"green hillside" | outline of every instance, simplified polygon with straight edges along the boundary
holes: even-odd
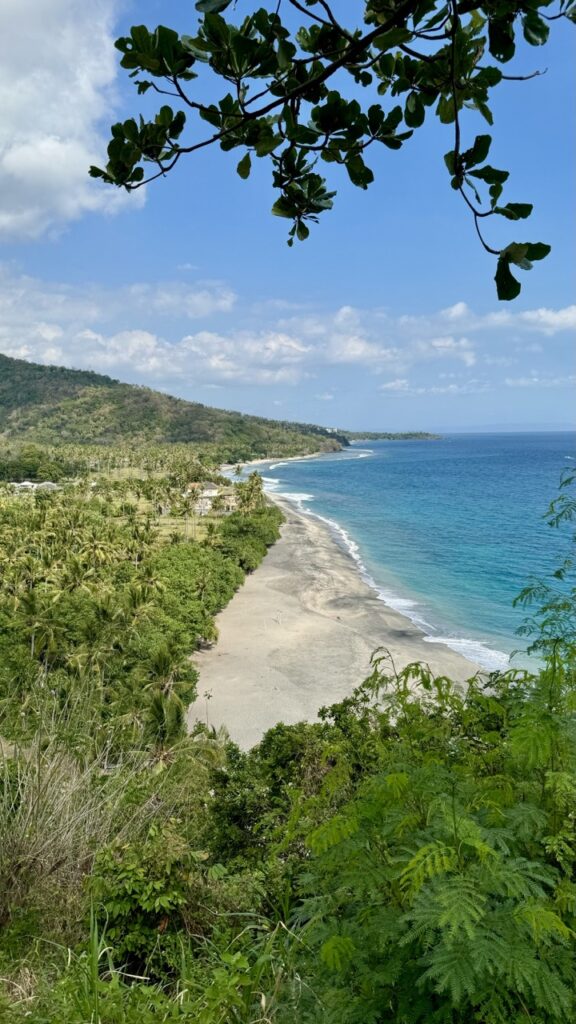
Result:
[[[348,443],[346,439],[315,425],[281,422],[218,409],[172,397],[144,387],[124,384],[109,377],[92,372],[36,364],[0,355],[0,436],[4,441],[55,444],[173,443],[182,442],[214,443],[230,449],[230,456],[238,459],[261,455],[283,455],[323,449],[332,450]]]

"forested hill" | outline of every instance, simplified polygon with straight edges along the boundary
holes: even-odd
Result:
[[[283,422],[218,409],[172,397],[144,387],[126,384],[95,372],[40,365],[0,355],[0,435],[4,440],[29,441],[47,444],[74,443],[106,444],[122,442],[145,443],[201,442],[217,444],[229,449],[231,459],[335,449],[348,444],[347,438],[315,425]]]

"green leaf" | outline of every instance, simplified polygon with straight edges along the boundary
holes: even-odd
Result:
[[[551,246],[544,243],[521,243],[513,242],[508,245],[502,254],[506,256],[508,259],[524,269],[531,269],[532,262],[544,259],[551,252]]]
[[[473,146],[462,154],[462,160],[467,168],[475,166],[485,160],[488,154],[492,141],[492,137],[487,134],[476,136]]]
[[[332,970],[341,971],[353,957],[356,950],[353,942],[350,938],[338,935],[333,935],[324,942],[320,950],[320,956],[324,963]]]
[[[535,11],[529,11],[523,22],[523,27],[524,37],[529,44],[535,46],[542,45],[547,41],[549,34],[549,27],[543,19],[539,17]]]
[[[520,294],[521,286],[519,282],[515,279],[510,270],[510,260],[505,256],[500,256],[498,260],[497,268],[495,276],[498,298],[503,301],[509,301],[514,299]]]
[[[489,19],[488,24],[489,48],[492,55],[502,62],[508,62],[514,55],[515,51],[514,32],[513,23],[499,19]]]
[[[351,181],[356,186],[365,189],[373,182],[374,178],[373,172],[365,164],[362,158],[358,153],[346,159],[346,168]]]
[[[487,164],[485,167],[469,172],[471,176],[475,177],[489,184],[499,184],[505,182],[509,176],[509,172],[494,168]]]
[[[425,117],[425,108],[418,94],[412,91],[408,97],[405,105],[404,118],[406,125],[411,128],[419,127],[423,124]]]
[[[301,221],[298,221],[296,228],[296,235],[299,240],[306,240],[309,236],[310,232],[308,227]]]
[[[526,219],[532,212],[533,208],[532,204],[510,203],[503,207],[495,207],[494,212],[511,220]]]
[[[240,177],[244,180],[248,178],[250,174],[251,168],[251,159],[250,154],[248,151],[243,158],[239,162],[237,166],[237,172]]]
[[[278,200],[276,200],[272,207],[271,212],[276,216],[287,218],[291,218],[296,214],[292,203],[284,196],[280,196]]]
[[[451,96],[448,97],[442,96],[439,101],[437,109],[437,114],[442,124],[451,124],[454,120],[454,103]]]
[[[551,250],[551,246],[545,243],[527,243],[526,258],[533,262],[541,260],[548,256]]]
[[[502,255],[505,255],[509,262],[511,262],[518,266],[522,269],[527,270],[531,269],[532,264],[527,257],[528,243],[511,243],[503,250]]]
[[[233,0],[196,0],[195,9],[202,13],[218,13],[226,9]]]
[[[278,42],[278,49],[277,53],[278,61],[278,65],[281,70],[285,70],[290,67],[291,63],[296,51],[294,45],[282,39]]]
[[[379,36],[373,41],[373,45],[378,49],[385,51],[397,46],[408,41],[412,38],[412,34],[408,29],[397,27],[399,28],[393,28],[387,32]]]
[[[501,183],[497,183],[490,186],[489,191],[491,202],[492,208],[495,208],[503,190],[503,186]]]
[[[451,150],[444,155],[444,161],[450,175],[455,175],[456,170],[455,159],[455,151]]]
[[[490,126],[494,124],[492,112],[486,103],[480,100],[476,100],[475,105],[479,112]]]
[[[257,157],[263,157],[269,155],[281,142],[281,136],[270,133],[263,136],[256,141],[254,147]]]

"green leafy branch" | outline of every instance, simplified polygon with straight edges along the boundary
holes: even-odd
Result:
[[[292,222],[287,244],[309,237],[309,225],[332,206],[336,192],[329,187],[321,166],[335,164],[344,167],[352,184],[365,190],[375,179],[365,154],[375,144],[399,150],[432,111],[443,125],[454,124],[454,147],[445,157],[452,184],[470,208],[483,248],[498,259],[496,283],[500,299],[514,299],[521,290],[509,267],[528,269],[550,251],[544,243],[513,242],[498,250],[486,243],[481,228],[483,218],[497,215],[513,221],[530,216],[531,203],[501,203],[502,187],[509,174],[485,164],[492,137],[478,134],[472,148],[462,150],[460,119],[463,109],[477,110],[491,125],[490,91],[504,81],[535,77],[507,75],[484,59],[488,53],[499,65],[509,62],[515,54],[515,33],[519,25],[528,44],[538,47],[547,41],[550,20],[575,18],[576,0],[560,0],[556,14],[545,13],[553,0],[447,0],[365,0],[362,27],[342,25],[326,0],[287,0],[287,5],[308,19],[294,32],[281,18],[282,0],[270,11],[260,7],[236,25],[222,17],[232,0],[200,0],[196,5],[200,17],[196,35],[180,35],[170,28],[137,26],[117,42],[122,65],[134,80],[139,94],[154,92],[178,101],[179,110],[165,103],[151,120],[130,118],[113,126],[106,167],[91,167],[91,176],[131,191],[171,172],[183,156],[215,144],[225,151],[243,149],[236,171],[243,180],[249,178],[254,157],[271,161],[273,188],[279,193],[271,212]],[[211,133],[187,141],[182,137],[191,115],[213,128]],[[210,83],[225,84],[226,93],[217,99],[202,97]],[[478,189],[488,189],[488,207],[483,209]],[[375,101],[364,104],[359,97],[367,89]],[[346,75],[353,80],[352,95],[346,95]]]

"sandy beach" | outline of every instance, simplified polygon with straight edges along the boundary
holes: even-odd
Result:
[[[233,740],[246,750],[258,742],[266,730],[278,722],[315,721],[319,708],[348,696],[368,675],[372,651],[383,645],[390,650],[398,668],[416,660],[427,662],[434,671],[462,681],[472,675],[478,667],[444,645],[427,643],[422,632],[407,618],[387,606],[361,578],[352,557],[337,543],[327,526],[310,515],[296,513],[288,502],[277,499],[286,517],[280,540],[271,548],[261,566],[252,574],[218,618],[219,640],[213,648],[194,655],[194,662],[199,671],[198,698],[189,711],[190,726],[198,719],[216,728],[225,724]]]

